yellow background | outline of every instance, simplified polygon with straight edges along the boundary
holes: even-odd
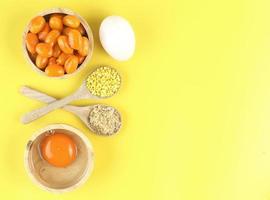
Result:
[[[136,200],[140,199],[157,200],[270,200],[270,194],[270,11],[270,2],[266,0],[226,0],[221,1],[211,0],[151,0],[145,1],[129,0],[31,1],[10,0],[0,2],[0,81],[1,85],[0,112],[0,191],[1,199],[21,200],[28,199],[51,200],[55,199],[72,200],[76,199],[85,200]],[[73,78],[62,80],[53,80],[39,75],[33,71],[23,57],[21,44],[22,32],[29,19],[44,9],[59,6],[69,8],[81,14],[88,22],[93,30],[95,38],[95,47],[93,57],[87,68]],[[87,183],[73,192],[61,195],[50,194],[34,186],[26,174],[23,165],[23,155],[26,142],[33,132],[51,123],[67,123],[83,131],[92,142],[95,152],[95,169]],[[119,94],[110,99],[100,101],[117,107],[123,115],[123,128],[117,136],[105,138],[94,135],[73,115],[60,109],[28,125],[20,124],[19,119],[26,112],[44,105],[21,96],[18,92],[20,86],[27,85],[45,92],[59,98],[69,94],[79,86],[88,72],[96,66],[106,64],[114,66],[121,72],[124,82]],[[99,25],[103,18],[112,14],[126,17],[131,23],[136,34],[137,43],[135,56],[127,62],[118,62],[109,57],[101,47],[98,37]],[[80,105],[100,102],[88,100],[76,103]]]

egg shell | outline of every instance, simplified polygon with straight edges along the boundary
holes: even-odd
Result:
[[[115,59],[119,61],[125,61],[132,57],[134,53],[135,49],[135,35],[133,30],[130,24],[125,18],[118,16],[109,16],[102,21],[99,32],[99,35],[101,43],[106,52]]]

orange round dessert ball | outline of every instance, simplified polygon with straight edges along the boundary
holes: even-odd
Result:
[[[62,19],[60,17],[56,16],[51,16],[49,20],[49,24],[51,29],[55,29],[61,31],[62,31],[63,27]]]
[[[52,65],[48,65],[45,69],[45,73],[49,76],[54,77],[59,77],[64,75],[65,71],[64,72],[64,67],[60,65],[56,64],[50,64]]]
[[[55,133],[55,134],[47,136],[41,141],[40,148],[42,156],[47,162],[56,167],[66,167],[69,165],[76,159],[77,149],[76,145],[74,141],[71,137],[66,134],[62,133]]]
[[[44,17],[42,16],[36,16],[38,17],[33,18],[30,23],[30,27],[29,28],[30,32],[35,33],[35,34],[40,32],[44,27],[46,22]]]

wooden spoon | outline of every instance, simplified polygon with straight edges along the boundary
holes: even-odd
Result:
[[[39,118],[56,109],[62,107],[75,100],[84,99],[101,99],[111,97],[109,96],[103,97],[99,97],[92,94],[91,93],[87,87],[87,85],[86,81],[88,77],[84,80],[82,84],[78,89],[77,91],[76,91],[72,94],[62,99],[53,101],[53,102],[48,104],[48,105],[38,109],[32,111],[27,113],[21,118],[21,122],[25,124],[29,123]],[[121,76],[118,73],[119,77]],[[92,73],[95,72],[94,70]],[[98,69],[97,67],[96,71]]]
[[[82,99],[86,99],[97,98],[99,97],[96,97],[90,93],[86,86],[86,81],[84,81],[82,85],[79,88],[79,89],[72,94],[62,99],[58,100],[56,100],[46,106],[32,111],[25,114],[21,119],[22,123],[26,124],[31,122],[39,118],[56,109],[68,104],[69,103],[75,100]]]
[[[81,119],[84,123],[91,131],[100,135],[106,135],[107,137],[107,134],[97,133],[95,129],[90,126],[89,121],[89,115],[92,109],[97,105],[101,105],[101,104],[94,104],[96,105],[86,106],[78,106],[66,105],[62,107],[63,109],[72,113]],[[20,93],[27,97],[46,103],[51,103],[56,101],[57,99],[46,94],[33,89],[26,86],[22,86],[20,89]],[[114,108],[110,106],[106,106],[111,108],[118,113],[120,121],[121,124],[121,116],[119,112]],[[120,125],[119,128],[116,130],[115,130],[113,134],[115,134],[120,129]],[[102,105],[103,106],[105,106],[106,105]]]

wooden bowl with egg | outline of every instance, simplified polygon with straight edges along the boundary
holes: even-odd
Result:
[[[25,57],[30,64],[33,70],[42,75],[54,78],[66,78],[75,75],[85,67],[92,57],[94,45],[94,41],[92,31],[85,19],[78,14],[68,9],[62,8],[53,8],[42,12],[30,20],[23,34],[23,52]]]
[[[91,144],[85,135],[79,130],[64,124],[52,124],[36,132],[29,140],[26,147],[24,160],[27,173],[36,185],[50,192],[57,193],[61,193],[71,191],[85,183],[92,171],[94,166],[93,155],[93,149]],[[73,158],[69,156],[72,151],[71,144],[74,148]],[[69,153],[68,158],[66,153]]]

